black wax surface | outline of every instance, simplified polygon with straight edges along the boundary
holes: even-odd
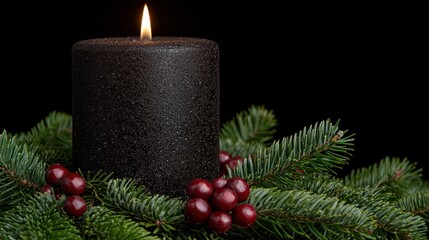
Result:
[[[194,178],[205,178],[210,180],[218,175],[219,103],[219,56],[217,43],[207,39],[167,37],[154,38],[150,41],[144,41],[137,38],[110,38],[85,40],[72,45],[72,103],[73,125],[73,161],[76,166],[84,170],[114,172],[116,177],[128,177],[136,179],[143,184],[153,193],[165,194],[174,197],[184,197],[187,183]]]

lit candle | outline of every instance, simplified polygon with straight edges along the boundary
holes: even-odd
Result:
[[[142,23],[141,37],[88,39],[74,44],[72,50],[73,161],[76,166],[84,170],[114,172],[115,176],[135,178],[153,193],[165,194],[174,197],[184,197],[187,183],[194,178],[212,179],[218,175],[219,99],[219,60],[218,45],[213,41],[207,39],[176,37],[156,37],[152,38],[148,13],[146,8]]]

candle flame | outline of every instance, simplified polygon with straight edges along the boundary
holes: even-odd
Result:
[[[140,39],[145,40],[150,40],[152,39],[151,26],[149,13],[147,5],[145,3],[144,7],[142,19],[141,26],[141,30]]]

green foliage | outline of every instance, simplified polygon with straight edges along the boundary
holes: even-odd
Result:
[[[0,136],[0,212],[7,210],[14,206],[33,193],[45,184],[44,173],[46,167],[45,163],[39,160],[39,158],[27,149],[26,145],[20,144],[13,138],[11,139],[5,131]]]
[[[21,133],[17,135],[18,140],[25,143],[30,147],[31,151],[38,155],[41,159],[49,164],[57,162],[60,162],[67,165],[70,162],[72,154],[72,118],[69,114],[57,112],[51,112],[45,119],[40,122],[27,133]]]
[[[391,158],[387,157],[367,168],[363,168],[352,171],[349,175],[344,178],[345,185],[356,187],[376,186],[384,188],[387,192],[395,194],[396,197],[400,197],[408,195],[410,186],[417,185],[417,186],[421,185],[422,169],[416,169],[416,164],[410,162],[406,159],[402,160],[398,158]]]
[[[89,171],[85,173],[79,171],[79,175],[80,174],[84,177],[86,185],[85,192],[83,196],[82,196],[85,200],[86,202],[91,203],[91,205],[101,204],[104,200],[105,196],[104,196],[107,190],[108,183],[111,178],[113,174],[113,173],[108,174],[100,170],[96,173],[95,174]]]
[[[175,230],[174,225],[183,222],[184,218],[184,212],[185,202],[182,200],[174,198],[170,198],[166,196],[157,194],[152,195],[142,186],[137,186],[133,180],[125,179],[114,179],[109,182],[106,195],[111,204],[110,205],[126,212],[136,219],[146,223],[145,227],[156,227],[155,233],[160,230],[166,231]]]
[[[373,217],[366,211],[360,209],[353,205],[347,203],[336,198],[319,195],[304,191],[281,191],[273,189],[258,188],[254,188],[251,192],[248,202],[256,208],[259,215],[257,220],[258,224],[253,228],[259,228],[257,232],[264,232],[266,236],[270,236],[274,238],[294,239],[299,236],[305,237],[311,239],[320,239],[327,232],[340,236],[347,234],[356,238],[363,238],[368,236],[376,227],[376,223]]]
[[[90,207],[86,212],[83,217],[83,221],[80,227],[83,229],[84,235],[88,238],[94,239],[125,240],[141,239],[142,240],[155,240],[160,238],[151,235],[151,233],[140,226],[135,222],[113,211],[106,208],[99,206],[94,207]]]
[[[269,147],[258,150],[254,157],[248,157],[243,163],[238,165],[234,170],[228,169],[228,176],[240,176],[246,179],[250,185],[269,187],[278,184],[283,184],[285,177],[289,178],[295,176],[298,170],[308,173],[315,172],[321,173],[326,172],[333,172],[333,168],[340,168],[341,165],[345,164],[348,159],[350,148],[352,144],[353,138],[344,135],[344,131],[339,130],[338,124],[332,124],[328,119],[307,128],[294,135],[275,142]]]
[[[231,120],[223,125],[220,135],[220,149],[228,152],[233,155],[247,156],[256,152],[260,148],[262,147],[272,139],[275,132],[275,126],[277,126],[277,121],[273,112],[267,110],[262,106],[252,106],[246,111],[240,112]]]
[[[80,172],[85,178],[87,187],[83,196],[89,208],[82,218],[76,219],[67,216],[63,210],[64,198],[55,201],[52,195],[34,193],[45,183],[44,174],[46,163],[59,162],[67,165],[71,158],[71,116],[54,112],[27,133],[21,133],[14,137],[5,133],[0,135],[0,239],[197,239],[390,239],[426,239],[429,204],[429,183],[421,179],[422,171],[406,159],[387,158],[369,167],[356,170],[343,179],[336,178],[334,173],[348,162],[353,143],[353,136],[339,128],[339,122],[333,124],[328,120],[316,123],[291,136],[273,141],[277,121],[273,113],[260,106],[251,106],[248,110],[239,113],[222,127],[220,138],[220,149],[228,151],[232,156],[241,155],[247,158],[234,169],[228,169],[228,177],[237,176],[245,177],[252,187],[251,194],[247,202],[255,206],[258,212],[257,223],[246,229],[234,226],[225,234],[214,234],[205,226],[195,226],[186,221],[184,214],[185,200],[149,193],[145,187],[137,184],[131,179],[112,179],[111,174],[103,172]]]
[[[421,239],[425,234],[427,229],[423,219],[400,209],[390,202],[389,203],[390,194],[380,194],[383,192],[383,188],[379,187],[369,187],[361,188],[345,186],[341,181],[336,179],[322,178],[318,176],[310,176],[302,178],[300,181],[296,181],[293,187],[296,189],[310,191],[314,193],[331,197],[336,197],[363,210],[368,211],[377,222],[377,228],[372,235],[382,238],[387,235],[389,239]]]
[[[0,215],[0,236],[7,237],[10,239],[38,239],[42,240],[47,239],[58,239],[77,240],[82,238],[78,229],[73,224],[73,220],[67,216],[63,210],[64,198],[60,201],[57,201],[52,195],[44,194],[39,194],[33,198],[30,198],[15,207],[11,210],[4,213],[4,215]]]
[[[404,196],[406,197],[401,198],[394,202],[396,206],[407,212],[409,212],[420,216],[424,218],[426,220],[425,221],[429,222],[429,189],[426,189],[422,191],[412,195]]]

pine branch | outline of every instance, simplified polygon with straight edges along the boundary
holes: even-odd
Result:
[[[376,219],[378,228],[374,230],[373,235],[382,240],[384,235],[388,237],[383,239],[423,239],[427,231],[427,228],[422,218],[403,211],[388,201],[391,198],[389,193],[381,194],[384,189],[377,187],[364,187],[366,188],[344,186],[340,180],[324,179],[317,176],[307,176],[300,181],[296,181],[293,187],[294,189],[310,191],[312,192],[330,197],[336,197],[350,204],[353,204],[372,215],[372,217]]]
[[[187,228],[183,226],[180,230],[181,231],[168,232],[164,232],[160,233],[161,236],[163,240],[194,240],[198,239],[211,240],[220,240],[224,239],[225,236],[212,233],[212,232],[205,229],[199,229],[194,226],[187,226]]]
[[[146,227],[155,227],[155,233],[161,230],[168,231],[176,229],[172,226],[183,222],[184,218],[184,210],[185,202],[179,199],[172,198],[162,195],[150,195],[143,186],[136,186],[133,180],[121,179],[114,179],[109,182],[106,195],[111,204],[109,206],[122,210],[136,219],[143,222]]]
[[[38,155],[43,160],[49,164],[57,162],[67,165],[71,159],[72,153],[72,118],[69,114],[57,112],[51,112],[45,119],[40,122],[28,132],[17,134],[18,140],[25,143],[30,147],[31,151]]]
[[[83,221],[81,224],[81,228],[83,229],[84,235],[88,238],[106,239],[113,240],[133,240],[137,239],[148,240],[160,239],[156,236],[152,236],[150,232],[139,226],[138,223],[124,217],[108,209],[103,207],[98,206],[96,207],[90,207],[84,215]]]
[[[0,212],[7,210],[19,203],[25,198],[31,195],[42,186],[45,184],[44,174],[46,166],[44,162],[40,161],[39,158],[27,150],[27,147],[23,144],[18,144],[14,138],[10,139],[7,133],[3,132],[0,136]]]
[[[5,236],[9,239],[68,239],[72,240],[77,239],[82,239],[78,230],[73,224],[73,221],[64,213],[63,209],[64,199],[60,200],[55,200],[53,196],[48,194],[38,194],[37,196],[23,202],[11,210],[4,213],[0,219],[0,236]]]
[[[429,222],[429,189],[424,190],[413,195],[406,196],[397,200],[394,204],[403,210],[420,216],[425,219],[426,222]]]
[[[307,173],[316,172],[320,173],[327,172],[334,172],[333,168],[340,168],[340,165],[345,164],[348,159],[349,152],[351,149],[353,138],[350,136],[344,136],[345,132],[339,130],[338,123],[334,125],[328,120],[306,128],[294,135],[275,142],[269,147],[260,149],[254,157],[250,156],[247,158],[233,170],[228,169],[228,176],[239,176],[245,178],[250,185],[272,187],[274,183],[282,177],[296,175],[297,169]]]
[[[107,187],[111,178],[113,174],[113,173],[108,174],[104,172],[101,170],[96,173],[95,174],[89,171],[85,173],[83,173],[79,168],[78,172],[84,177],[86,185],[86,187],[84,195],[82,196],[88,204],[89,205],[97,205],[103,203],[105,200],[105,196],[104,196],[107,190]]]
[[[282,191],[271,189],[253,188],[248,202],[257,208],[258,215],[257,224],[252,227],[257,232],[265,236],[277,239],[282,238],[294,239],[299,236],[311,239],[325,239],[324,235],[328,232],[334,235],[341,236],[345,234],[349,235],[355,238],[362,238],[369,237],[372,232],[376,227],[375,221],[369,213],[336,198],[326,197],[321,195],[317,195],[304,191]]]
[[[262,106],[252,106],[246,111],[239,112],[232,120],[222,125],[220,137],[220,149],[228,152],[233,155],[247,156],[254,153],[255,150],[263,146],[272,139],[275,132],[275,126],[277,125],[277,121],[273,112],[267,110]]]
[[[398,158],[392,158],[386,157],[379,162],[367,168],[363,168],[352,171],[349,175],[344,178],[345,185],[357,187],[376,186],[385,186],[385,191],[395,194],[393,197],[400,197],[408,195],[408,192],[411,186],[416,185],[421,185],[422,169],[416,169],[416,163],[411,163],[406,159],[402,160]]]

